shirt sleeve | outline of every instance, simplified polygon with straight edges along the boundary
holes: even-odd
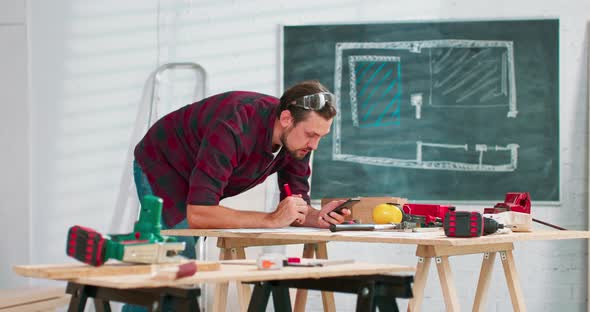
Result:
[[[239,137],[233,129],[225,122],[220,122],[213,127],[201,141],[195,162],[195,166],[192,171],[190,178],[190,183],[187,198],[187,204],[196,205],[218,205],[223,192],[234,169],[237,165],[238,154],[238,145]]]
[[[310,163],[309,165],[311,153],[310,153],[301,160],[292,159],[287,165],[278,171],[277,175],[280,191],[281,189],[280,199],[283,200],[286,196],[283,185],[287,183],[290,187],[293,194],[301,194],[303,199],[310,205],[309,186],[309,178],[311,174]]]

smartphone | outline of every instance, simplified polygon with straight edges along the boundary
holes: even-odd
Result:
[[[355,199],[351,198],[349,199],[338,206],[334,209],[333,208],[332,212],[341,213],[341,210],[344,209],[351,209],[353,205],[360,201],[360,199]]]

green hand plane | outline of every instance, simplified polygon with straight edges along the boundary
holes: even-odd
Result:
[[[183,258],[177,255],[185,249],[185,242],[176,242],[176,238],[161,236],[161,216],[163,200],[155,196],[149,195],[142,198],[139,219],[135,222],[133,232],[126,234],[103,235],[93,229],[76,225],[69,228],[66,249],[67,255],[85,263],[95,266],[100,266],[110,259],[133,263],[147,263],[151,264],[180,262]]]

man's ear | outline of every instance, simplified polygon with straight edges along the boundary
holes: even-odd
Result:
[[[290,127],[293,123],[293,117],[290,111],[288,110],[283,110],[280,115],[279,119],[281,126],[285,128]]]

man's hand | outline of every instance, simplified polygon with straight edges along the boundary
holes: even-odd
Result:
[[[323,206],[320,211],[312,208],[311,208],[309,213],[307,217],[308,222],[304,225],[315,227],[324,228],[329,228],[330,224],[340,224],[344,221],[344,217],[350,215],[351,213],[349,209],[342,209],[340,213],[332,212],[335,208],[347,200],[335,200],[337,201],[332,201]]]
[[[297,221],[298,224],[302,224],[305,222],[308,211],[308,207],[307,202],[301,198],[301,195],[295,195],[287,197],[280,202],[276,210],[268,215],[269,222],[272,224],[272,227],[283,227],[288,226]]]

